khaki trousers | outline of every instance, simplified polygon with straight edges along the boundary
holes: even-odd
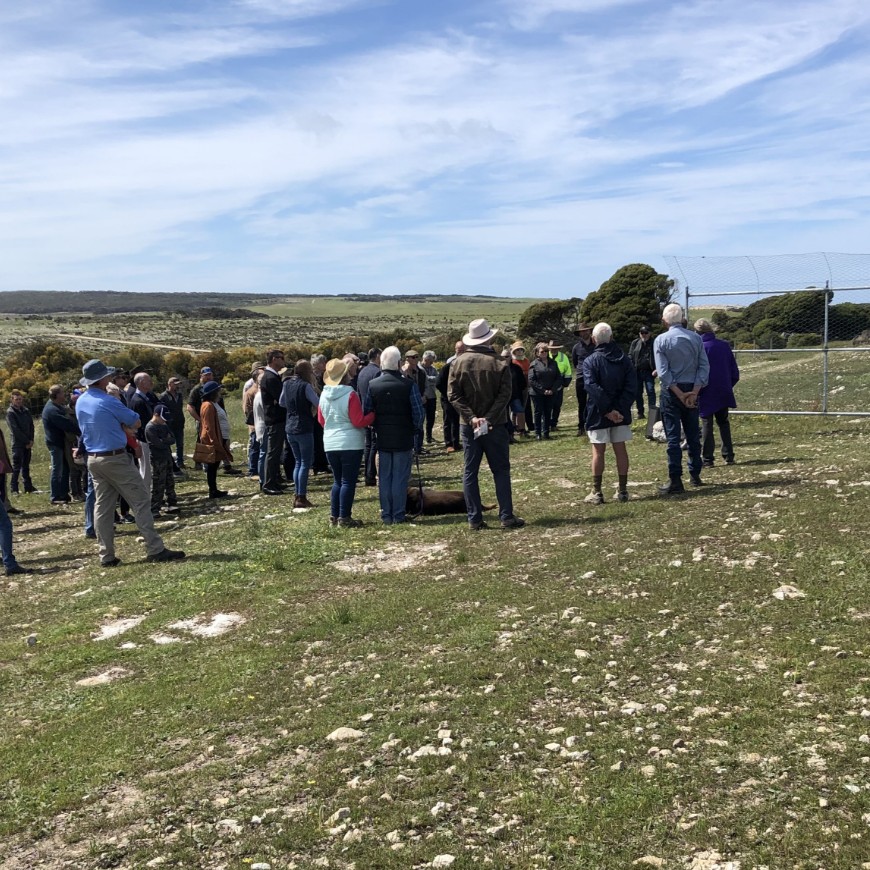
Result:
[[[163,541],[155,529],[150,504],[151,494],[129,454],[125,452],[111,456],[89,456],[88,469],[93,480],[96,500],[94,515],[94,523],[99,545],[100,561],[105,562],[115,559],[114,538],[114,514],[118,496],[122,497],[130,504],[138,528],[144,539],[147,555],[155,555],[165,549]]]

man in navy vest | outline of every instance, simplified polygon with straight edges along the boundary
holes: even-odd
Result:
[[[382,521],[388,525],[404,522],[410,476],[416,436],[422,429],[425,413],[419,388],[415,381],[402,375],[399,369],[401,353],[397,347],[389,346],[380,355],[381,375],[369,382],[364,405],[364,413],[375,412],[374,430],[376,434],[379,463],[378,482]]]

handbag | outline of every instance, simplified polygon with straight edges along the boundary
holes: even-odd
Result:
[[[208,445],[198,441],[195,445],[193,453],[193,462],[199,464],[210,464],[218,462],[216,454],[216,449],[214,445]]]

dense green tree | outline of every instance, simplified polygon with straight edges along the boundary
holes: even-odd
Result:
[[[551,339],[563,345],[573,343],[573,332],[576,325],[580,300],[576,298],[548,301],[534,304],[525,310],[520,317],[518,325],[518,334],[526,339],[537,341]]]
[[[592,324],[602,321],[607,322],[613,328],[614,340],[622,344],[628,344],[635,338],[640,327],[645,324],[655,330],[660,322],[662,309],[672,298],[674,281],[645,264],[631,264],[621,268],[596,291],[592,292],[584,299],[580,309],[581,319]]]

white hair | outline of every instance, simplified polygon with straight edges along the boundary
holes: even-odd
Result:
[[[138,372],[134,377],[134,383],[138,388],[145,379],[151,376],[144,372]]]
[[[664,309],[662,313],[662,320],[670,326],[682,324],[684,317],[683,309],[678,303],[669,303]]]
[[[310,360],[311,364],[315,365],[327,362],[327,357],[321,353],[316,353],[311,355]]]
[[[612,337],[612,328],[605,322],[599,322],[593,329],[592,333],[593,339],[596,344],[603,344],[611,341]]]
[[[398,370],[401,358],[401,351],[395,346],[389,346],[381,352],[380,359],[380,366],[382,370]]]
[[[434,361],[437,356],[435,352],[431,350],[427,350],[423,353],[422,357],[423,361],[430,360]]]

